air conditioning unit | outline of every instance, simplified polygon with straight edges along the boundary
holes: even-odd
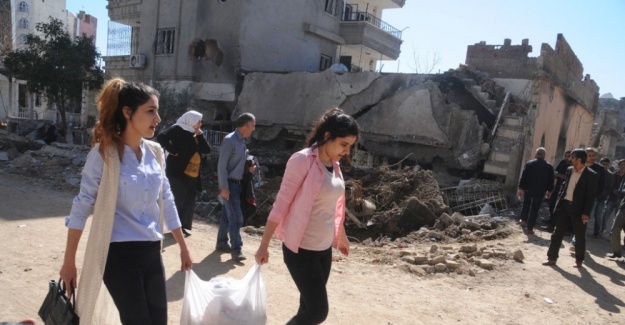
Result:
[[[131,55],[130,58],[129,64],[131,68],[144,68],[146,63],[146,60],[145,55],[141,54],[134,54],[136,55]]]

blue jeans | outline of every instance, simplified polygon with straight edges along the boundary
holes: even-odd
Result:
[[[615,201],[610,201],[609,199],[606,203],[602,222],[602,230],[605,234],[606,231],[611,231],[613,222],[609,224],[608,223],[615,212],[619,212],[617,210],[617,205]]]
[[[594,225],[593,236],[599,236],[601,233],[605,228],[604,215],[604,211],[606,204],[606,200],[601,200],[603,201],[597,201],[593,212],[594,218]]]
[[[241,252],[242,242],[240,230],[243,224],[243,216],[240,199],[242,188],[240,182],[234,182],[229,180],[228,183],[230,194],[229,200],[225,200],[223,197],[219,197],[223,207],[222,209],[217,239],[217,245],[226,245],[228,241],[228,234],[230,238],[230,245],[232,249],[232,253],[237,253]]]

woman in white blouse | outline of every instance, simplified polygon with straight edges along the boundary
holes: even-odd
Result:
[[[77,288],[77,311],[82,324],[102,324],[109,321],[121,322],[125,324],[167,324],[167,304],[164,269],[160,251],[163,237],[163,223],[170,229],[180,248],[181,270],[186,270],[192,267],[192,260],[184,239],[170,186],[164,171],[163,151],[159,144],[145,139],[152,138],[160,119],[158,112],[158,92],[146,84],[129,82],[116,78],[105,84],[98,98],[99,120],[94,129],[93,147],[88,156],[83,170],[80,191],[74,200],[71,211],[65,222],[68,229],[67,245],[60,275],[70,295],[72,287]],[[87,218],[93,214],[80,280],[77,283],[76,252]],[[119,317],[115,320],[107,320],[102,317],[112,317],[110,309],[119,311]],[[106,308],[110,297],[117,308]]]

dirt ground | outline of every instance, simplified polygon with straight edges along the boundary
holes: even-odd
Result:
[[[588,239],[587,256],[584,269],[572,268],[574,260],[564,247],[557,267],[543,267],[550,234],[538,231],[534,236],[524,235],[519,227],[510,221],[510,227],[515,227],[514,234],[506,239],[477,243],[478,246],[490,246],[512,250],[521,249],[526,259],[521,263],[511,260],[495,260],[494,271],[480,270],[476,275],[445,273],[418,276],[402,270],[398,251],[428,251],[431,244],[393,244],[380,247],[364,246],[354,242],[350,256],[344,259],[336,252],[329,284],[330,313],[325,324],[375,324],[388,325],[411,324],[625,324],[625,265],[603,257],[609,250],[609,243],[604,239]],[[0,256],[0,321],[16,321],[28,317],[38,319],[37,311],[47,291],[47,281],[57,278],[62,261],[66,232],[63,219],[69,212],[74,193],[52,188],[42,188],[36,179],[12,175],[0,170],[0,237],[3,241]],[[204,281],[216,276],[242,277],[252,265],[252,257],[260,239],[258,235],[243,234],[244,252],[250,259],[238,264],[233,263],[228,254],[221,255],[214,251],[217,226],[196,219],[192,236],[187,239],[195,262],[193,269]],[[274,241],[270,247],[272,259],[262,270],[268,293],[268,324],[284,324],[297,309],[298,294],[283,263],[279,241]],[[185,276],[179,271],[178,249],[169,235],[164,244],[163,258],[166,266],[170,324],[179,324]],[[79,253],[84,252],[86,234],[84,234]]]

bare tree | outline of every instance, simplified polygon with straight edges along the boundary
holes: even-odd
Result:
[[[433,54],[428,53],[424,56],[419,54],[418,48],[413,44],[413,51],[412,56],[413,62],[408,64],[409,68],[415,73],[420,74],[429,74],[433,72],[436,67],[442,59],[438,54],[436,50]]]

